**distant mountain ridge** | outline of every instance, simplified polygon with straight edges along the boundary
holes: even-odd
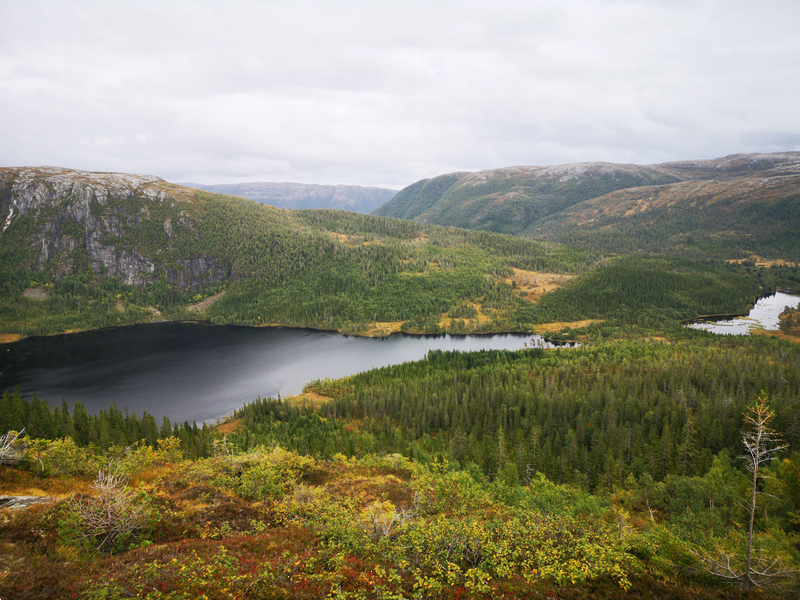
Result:
[[[544,167],[524,166],[487,170],[474,173],[457,172],[420,181],[400,191],[394,198],[372,213],[441,225],[498,232],[561,242],[598,250],[618,252],[647,251],[705,258],[712,256],[743,257],[750,251],[798,261],[800,254],[800,151],[770,154],[738,154],[716,159],[679,161],[646,166],[604,163],[579,163]]]
[[[376,210],[374,214],[466,228],[518,234],[524,230],[524,224],[565,209],[579,202],[619,189],[676,182],[681,180],[674,175],[653,168],[603,163],[578,163],[550,167],[527,166],[508,167],[471,173],[458,172],[421,181],[400,191],[392,200]]]
[[[397,194],[396,190],[372,186],[258,182],[248,183],[220,184],[178,183],[180,185],[221,194],[234,195],[281,208],[292,209],[333,209],[346,210],[366,214],[372,212]]]

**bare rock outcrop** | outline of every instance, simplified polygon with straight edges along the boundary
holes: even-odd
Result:
[[[33,218],[34,226],[30,227],[24,242],[35,251],[30,268],[38,271],[54,265],[57,279],[75,271],[77,262],[83,262],[96,272],[111,276],[126,284],[140,286],[163,277],[167,282],[186,289],[210,285],[223,280],[228,273],[211,254],[192,253],[188,256],[175,248],[182,236],[199,236],[197,219],[179,208],[183,205],[190,206],[194,193],[154,176],[80,171],[53,167],[0,169],[0,217],[3,235],[14,222],[26,216]],[[160,219],[157,232],[163,235],[163,241],[153,237],[155,219]]]
[[[54,501],[55,499],[51,497],[31,496],[18,496],[2,495],[0,498],[0,509],[5,508],[13,510],[18,510],[27,508],[31,505]]]

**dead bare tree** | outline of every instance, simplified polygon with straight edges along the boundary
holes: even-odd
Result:
[[[24,428],[21,432],[10,431],[0,437],[0,465],[9,465],[18,464],[22,459],[22,451],[15,445],[16,439],[24,432]]]
[[[136,535],[151,523],[152,511],[148,501],[135,491],[127,487],[127,479],[115,473],[105,472],[100,470],[91,488],[97,492],[98,496],[89,498],[77,497],[72,500],[73,510],[81,520],[83,533],[82,538],[97,541],[97,550],[104,552],[112,552],[117,549],[118,542]]]
[[[765,587],[772,583],[796,576],[797,570],[789,569],[779,557],[768,557],[760,552],[753,556],[753,531],[757,507],[758,479],[764,477],[760,470],[786,445],[780,445],[780,436],[769,426],[775,414],[769,407],[766,395],[762,393],[757,399],[755,404],[745,414],[745,422],[748,428],[743,434],[742,440],[747,453],[741,457],[745,459],[747,469],[752,473],[750,501],[744,505],[749,515],[749,521],[744,564],[732,554],[721,554],[715,558],[705,556],[701,557],[710,573],[727,579],[741,581],[741,590],[748,591],[752,586]]]
[[[407,523],[415,518],[418,512],[419,497],[415,496],[412,506],[402,507],[390,506],[391,510],[387,510],[387,506],[373,506],[366,513],[362,528],[366,531],[376,540],[385,537],[390,539],[394,537],[399,529]]]
[[[746,461],[747,469],[752,472],[751,493],[751,500],[747,507],[749,512],[749,521],[745,562],[745,569],[742,575],[742,590],[748,590],[752,581],[752,566],[751,562],[753,529],[756,511],[757,486],[760,468],[775,457],[778,452],[788,446],[779,444],[780,437],[769,425],[774,416],[774,412],[769,407],[766,396],[762,393],[758,398],[756,403],[745,416],[745,421],[751,428],[743,434],[743,440],[747,453],[743,457]]]
[[[727,579],[741,582],[742,590],[748,590],[752,586],[760,588],[779,588],[781,584],[795,581],[798,573],[797,569],[791,569],[781,557],[769,556],[760,552],[750,556],[746,566],[747,579],[745,581],[745,570],[743,570],[741,556],[721,552],[714,557],[700,556],[710,574]]]

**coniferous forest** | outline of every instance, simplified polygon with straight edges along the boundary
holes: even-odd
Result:
[[[478,352],[430,352],[424,360],[364,372],[341,380],[310,379],[302,395],[290,398],[256,398],[219,424],[182,423],[112,405],[98,413],[5,389],[0,396],[0,505],[15,504],[23,495],[45,500],[23,508],[0,508],[0,597],[17,598],[653,598],[795,598],[800,591],[800,363],[796,310],[783,313],[780,332],[725,337],[682,327],[681,321],[704,315],[743,314],[762,292],[800,290],[800,268],[784,261],[769,267],[705,257],[702,262],[654,254],[617,255],[480,232],[332,211],[284,211],[201,192],[173,203],[142,192],[101,198],[96,191],[86,206],[93,219],[69,221],[70,203],[11,221],[2,247],[0,301],[3,333],[31,335],[162,319],[200,319],[216,323],[296,325],[375,335],[399,330],[412,332],[541,331],[552,339],[572,342],[570,347]],[[60,224],[50,250],[21,242],[35,238],[41,220]],[[563,275],[555,289],[538,289],[527,283],[532,272]],[[97,244],[117,251],[117,262],[98,265]],[[130,281],[132,257],[153,264]],[[101,241],[92,228],[107,227]]]

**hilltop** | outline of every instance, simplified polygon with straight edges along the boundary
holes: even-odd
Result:
[[[700,258],[747,258],[754,254],[795,261],[800,260],[800,247],[797,224],[800,220],[800,152],[768,154],[741,154],[710,160],[679,161],[645,166],[602,163],[581,163],[544,167],[513,167],[469,173],[460,172],[420,181],[400,191],[392,200],[376,210],[373,214],[556,241],[606,252],[646,252]]]
[[[215,184],[181,183],[180,185],[221,194],[235,195],[266,204],[288,209],[331,209],[346,210],[361,213],[369,213],[376,209],[396,195],[396,190],[371,186],[303,184],[296,183],[250,182],[252,183]]]

